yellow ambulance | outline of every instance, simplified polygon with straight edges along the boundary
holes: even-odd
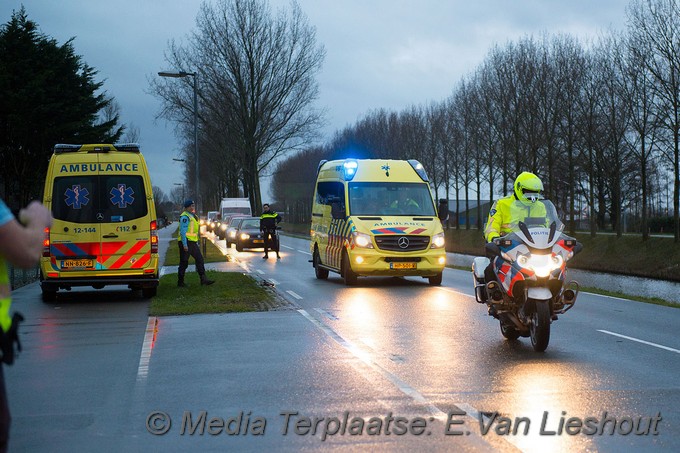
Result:
[[[419,276],[428,278],[431,285],[440,285],[446,261],[444,233],[441,221],[449,215],[445,199],[437,207],[430,189],[428,177],[422,165],[417,160],[347,160],[321,161],[318,168],[312,212],[310,249],[317,279],[326,279],[331,271],[340,273],[347,285],[355,285],[358,276]]]
[[[44,204],[51,210],[54,220],[52,227],[45,230],[43,253],[41,260],[41,285],[43,301],[54,301],[58,290],[81,286],[91,286],[98,289],[108,285],[126,285],[133,290],[141,290],[144,298],[155,297],[159,281],[158,244],[156,216],[151,182],[146,164],[137,144],[88,144],[82,145],[56,144],[48,168],[43,198]]]

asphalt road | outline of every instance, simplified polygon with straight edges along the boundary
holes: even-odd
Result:
[[[306,450],[435,451],[680,451],[679,336],[680,310],[581,293],[575,308],[554,323],[548,351],[535,354],[527,338],[510,343],[502,338],[497,324],[473,298],[469,272],[446,269],[442,287],[430,287],[424,279],[360,278],[358,287],[346,288],[337,273],[324,280],[315,280],[306,241],[282,236],[282,261],[262,260],[260,251],[235,253],[238,262],[224,265],[231,270],[247,271],[271,284],[290,303],[289,308],[263,313],[212,315],[147,319],[147,303],[128,290],[75,291],[54,306],[41,303],[37,284],[15,291],[15,305],[28,319],[21,336],[25,350],[14,366],[5,368],[13,417],[11,451],[302,451]]]

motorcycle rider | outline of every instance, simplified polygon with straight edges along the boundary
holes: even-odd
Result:
[[[522,172],[516,177],[513,188],[513,193],[506,196],[495,201],[490,211],[486,226],[484,230],[484,235],[487,242],[492,242],[494,238],[501,237],[512,231],[512,224],[519,219],[513,219],[511,212],[513,205],[518,201],[527,207],[527,209],[536,211],[537,217],[545,216],[545,206],[539,201],[540,195],[544,188],[542,182],[539,177],[532,173],[528,172]],[[485,282],[497,280],[493,270],[493,260],[485,270]]]
[[[263,212],[260,217],[260,229],[264,236],[264,254],[263,259],[268,259],[269,240],[273,241],[271,248],[276,252],[277,259],[281,259],[279,254],[278,241],[276,241],[276,229],[278,224],[281,220],[281,216],[276,212],[271,212],[269,204],[265,203],[263,206]]]

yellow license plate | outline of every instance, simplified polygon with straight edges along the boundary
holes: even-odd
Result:
[[[265,241],[261,239],[256,239],[252,241],[254,242],[252,243],[262,243]]]
[[[61,263],[61,269],[71,269],[94,268],[94,262],[90,259],[70,259],[68,260],[63,260]]]
[[[416,269],[417,267],[416,263],[414,262],[394,262],[390,263],[390,268],[393,269]]]

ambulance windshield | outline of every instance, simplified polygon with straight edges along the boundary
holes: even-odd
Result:
[[[348,187],[350,215],[393,216],[435,216],[436,213],[429,186],[425,183],[412,183],[370,182],[351,182]]]

